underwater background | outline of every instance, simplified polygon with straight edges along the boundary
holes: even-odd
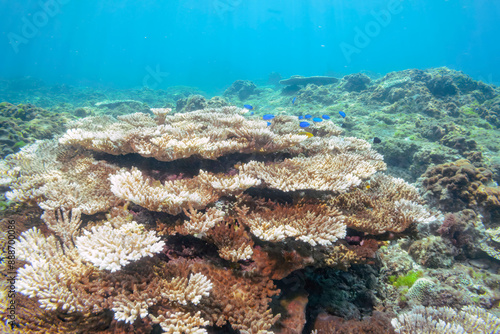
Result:
[[[0,272],[0,333],[217,333],[240,334],[429,333],[500,333],[500,43],[500,3],[493,1],[451,0],[319,0],[95,1],[47,0],[16,2],[0,0]]]
[[[500,5],[494,1],[455,0],[421,1],[356,0],[350,1],[244,1],[240,0],[186,1],[88,1],[84,3],[66,0],[44,2],[34,1],[16,2],[2,1],[3,18],[0,26],[2,33],[0,72],[2,77],[31,76],[49,83],[127,88],[146,85],[164,88],[173,85],[195,86],[214,95],[237,78],[265,83],[270,72],[277,72],[285,77],[297,74],[305,75],[346,74],[365,71],[381,74],[397,70],[444,66],[465,72],[474,78],[492,82],[500,82],[499,58],[500,48],[495,41],[500,32],[498,17]],[[143,78],[158,68],[162,74],[157,83]]]

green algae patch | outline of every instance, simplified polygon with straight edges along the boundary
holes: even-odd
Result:
[[[423,276],[423,272],[421,271],[410,271],[407,275],[403,276],[396,277],[395,275],[391,276],[389,276],[389,281],[394,285],[392,286],[398,287],[405,286],[409,288],[415,283],[415,281]]]

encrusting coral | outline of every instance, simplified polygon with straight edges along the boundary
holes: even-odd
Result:
[[[432,220],[415,188],[402,180],[379,174],[386,167],[382,157],[364,140],[340,136],[341,130],[331,122],[314,123],[309,130],[315,137],[304,136],[294,117],[279,115],[270,123],[244,115],[235,106],[170,115],[169,108],[152,109],[155,118],[139,113],[118,117],[92,117],[75,121],[59,140],[37,142],[8,157],[0,166],[0,184],[11,186],[8,199],[41,207],[46,227],[35,227],[23,232],[18,242],[19,259],[26,262],[18,271],[18,290],[25,296],[36,299],[49,320],[56,314],[84,318],[91,333],[98,325],[107,331],[126,331],[131,325],[145,332],[157,323],[168,333],[207,333],[206,326],[222,327],[228,325],[242,333],[271,334],[281,315],[272,313],[269,302],[279,291],[272,282],[306,266],[347,268],[371,259],[379,244],[367,234],[402,233],[412,225]],[[206,252],[188,249],[190,239],[206,246]],[[24,316],[19,326],[31,329],[37,326]],[[362,237],[348,237],[349,228],[366,234]]]

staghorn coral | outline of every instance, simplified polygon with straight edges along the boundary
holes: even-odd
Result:
[[[75,296],[70,290],[71,282],[90,275],[94,271],[93,267],[84,263],[74,248],[72,249],[63,249],[54,236],[44,237],[36,227],[23,233],[16,245],[18,259],[29,262],[24,267],[19,269],[17,278],[16,287],[18,291],[24,295],[37,298],[41,308],[48,310],[55,310],[60,309],[64,311],[73,312],[77,311],[84,312],[88,312],[89,308],[83,301]]]
[[[500,319],[483,309],[471,306],[467,306],[458,311],[448,307],[441,307],[439,308],[416,306],[409,312],[401,314],[391,321],[396,333],[400,334],[421,333],[440,334],[447,333],[451,334],[460,333],[468,334],[497,333],[500,329]]]
[[[251,238],[244,228],[238,226],[235,222],[225,221],[225,222],[217,224],[213,229],[209,231],[207,238],[210,242],[217,246],[218,250],[219,256],[226,260],[234,262],[242,260],[249,260],[253,254],[253,246],[254,244]]]
[[[45,211],[41,217],[49,229],[53,231],[61,238],[63,242],[66,246],[70,247],[75,240],[77,232],[80,226],[81,222],[81,210],[77,208],[71,210],[71,213],[67,213],[64,209],[62,210],[50,211]]]
[[[191,274],[189,279],[182,277],[176,277],[170,282],[164,284],[165,290],[161,292],[161,296],[170,300],[175,301],[180,304],[185,305],[189,303],[198,304],[203,296],[209,296],[209,293],[213,286],[213,284],[203,274],[197,273],[195,274]]]
[[[92,263],[100,269],[105,269],[114,272],[133,261],[136,261],[145,256],[150,256],[161,251],[164,245],[164,241],[159,241],[160,238],[155,236],[155,231],[144,232],[144,226],[142,226],[133,221],[132,222],[124,224],[119,228],[113,228],[110,223],[97,227],[92,227],[91,231],[85,230],[82,236],[76,238],[75,243],[77,249],[81,257],[85,260]]]
[[[265,251],[259,247],[255,247],[253,251],[251,268],[255,267],[259,273],[274,280],[280,280],[290,275],[293,271],[305,268],[306,266],[314,264],[314,258],[307,256],[300,255],[296,250],[266,249]]]
[[[326,250],[325,255],[324,262],[326,266],[338,268],[342,270],[347,270],[351,265],[356,264],[366,263],[368,258],[373,258],[378,247],[378,245],[376,241],[372,239],[364,239],[360,245],[350,245],[348,246],[341,244],[335,246],[331,246]]]
[[[152,317],[154,323],[159,323],[161,327],[166,333],[173,334],[179,333],[194,334],[204,334],[208,332],[204,329],[200,328],[199,326],[205,326],[209,324],[209,321],[205,320],[200,316],[200,312],[193,314],[186,313],[182,312],[171,312],[167,311],[164,313],[157,317]]]
[[[166,120],[166,116],[170,113],[172,109],[170,108],[151,108],[151,112],[156,116],[156,119],[155,120],[158,125],[160,125],[164,124]]]
[[[187,261],[183,259],[169,262],[169,266],[165,267],[166,275],[184,277],[193,271],[201,273],[208,278],[213,285],[210,295],[202,299],[197,306],[201,313],[201,317],[209,321],[210,325],[223,326],[228,323],[235,329],[252,334],[263,333],[268,333],[272,325],[279,319],[280,315],[273,315],[268,306],[272,296],[279,294],[271,279],[255,273],[242,274],[237,272],[218,267],[206,262],[194,261]]]
[[[42,308],[49,311],[54,311],[67,313],[82,312],[87,314],[100,312],[105,309],[114,310],[114,318],[125,323],[134,323],[138,317],[144,318],[150,314],[148,308],[161,302],[174,306],[181,305],[189,307],[199,304],[200,299],[208,297],[213,284],[201,273],[191,274],[189,278],[175,277],[171,280],[154,278],[135,283],[128,274],[114,277],[97,272],[93,267],[84,264],[76,248],[65,247],[63,252],[62,248],[52,235],[46,239],[36,228],[23,233],[17,246],[21,253],[20,259],[28,260],[29,264],[19,270],[17,288],[24,295],[37,298]],[[82,284],[88,277],[100,276],[100,279]],[[128,262],[126,242],[122,247]],[[121,226],[126,227],[133,223],[127,223]],[[125,264],[122,260],[120,264]]]
[[[178,231],[185,234],[192,234],[200,237],[205,236],[208,231],[220,222],[224,221],[225,212],[216,208],[208,208],[205,213],[200,212],[191,206],[190,205],[189,210],[184,209],[184,212],[189,219],[189,221],[185,221],[182,227],[178,228]]]

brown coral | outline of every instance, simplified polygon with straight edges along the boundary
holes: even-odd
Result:
[[[201,310],[201,317],[207,320],[213,325],[222,326],[228,323],[235,329],[257,334],[260,329],[265,333],[279,318],[279,314],[274,316],[268,306],[271,297],[279,293],[271,280],[264,276],[254,274],[244,275],[223,268],[219,268],[208,263],[180,260],[171,262],[165,269],[169,276],[184,276],[190,271],[200,272],[210,279],[213,285],[212,291],[209,297],[202,299],[198,306]]]
[[[443,210],[450,211],[457,211],[466,207],[474,209],[480,208],[486,219],[500,215],[500,191],[498,187],[493,187],[489,185],[492,178],[492,172],[486,168],[480,167],[476,167],[467,160],[462,159],[451,163],[442,164],[429,168],[423,176],[423,184],[428,191],[430,196],[438,203]]]

